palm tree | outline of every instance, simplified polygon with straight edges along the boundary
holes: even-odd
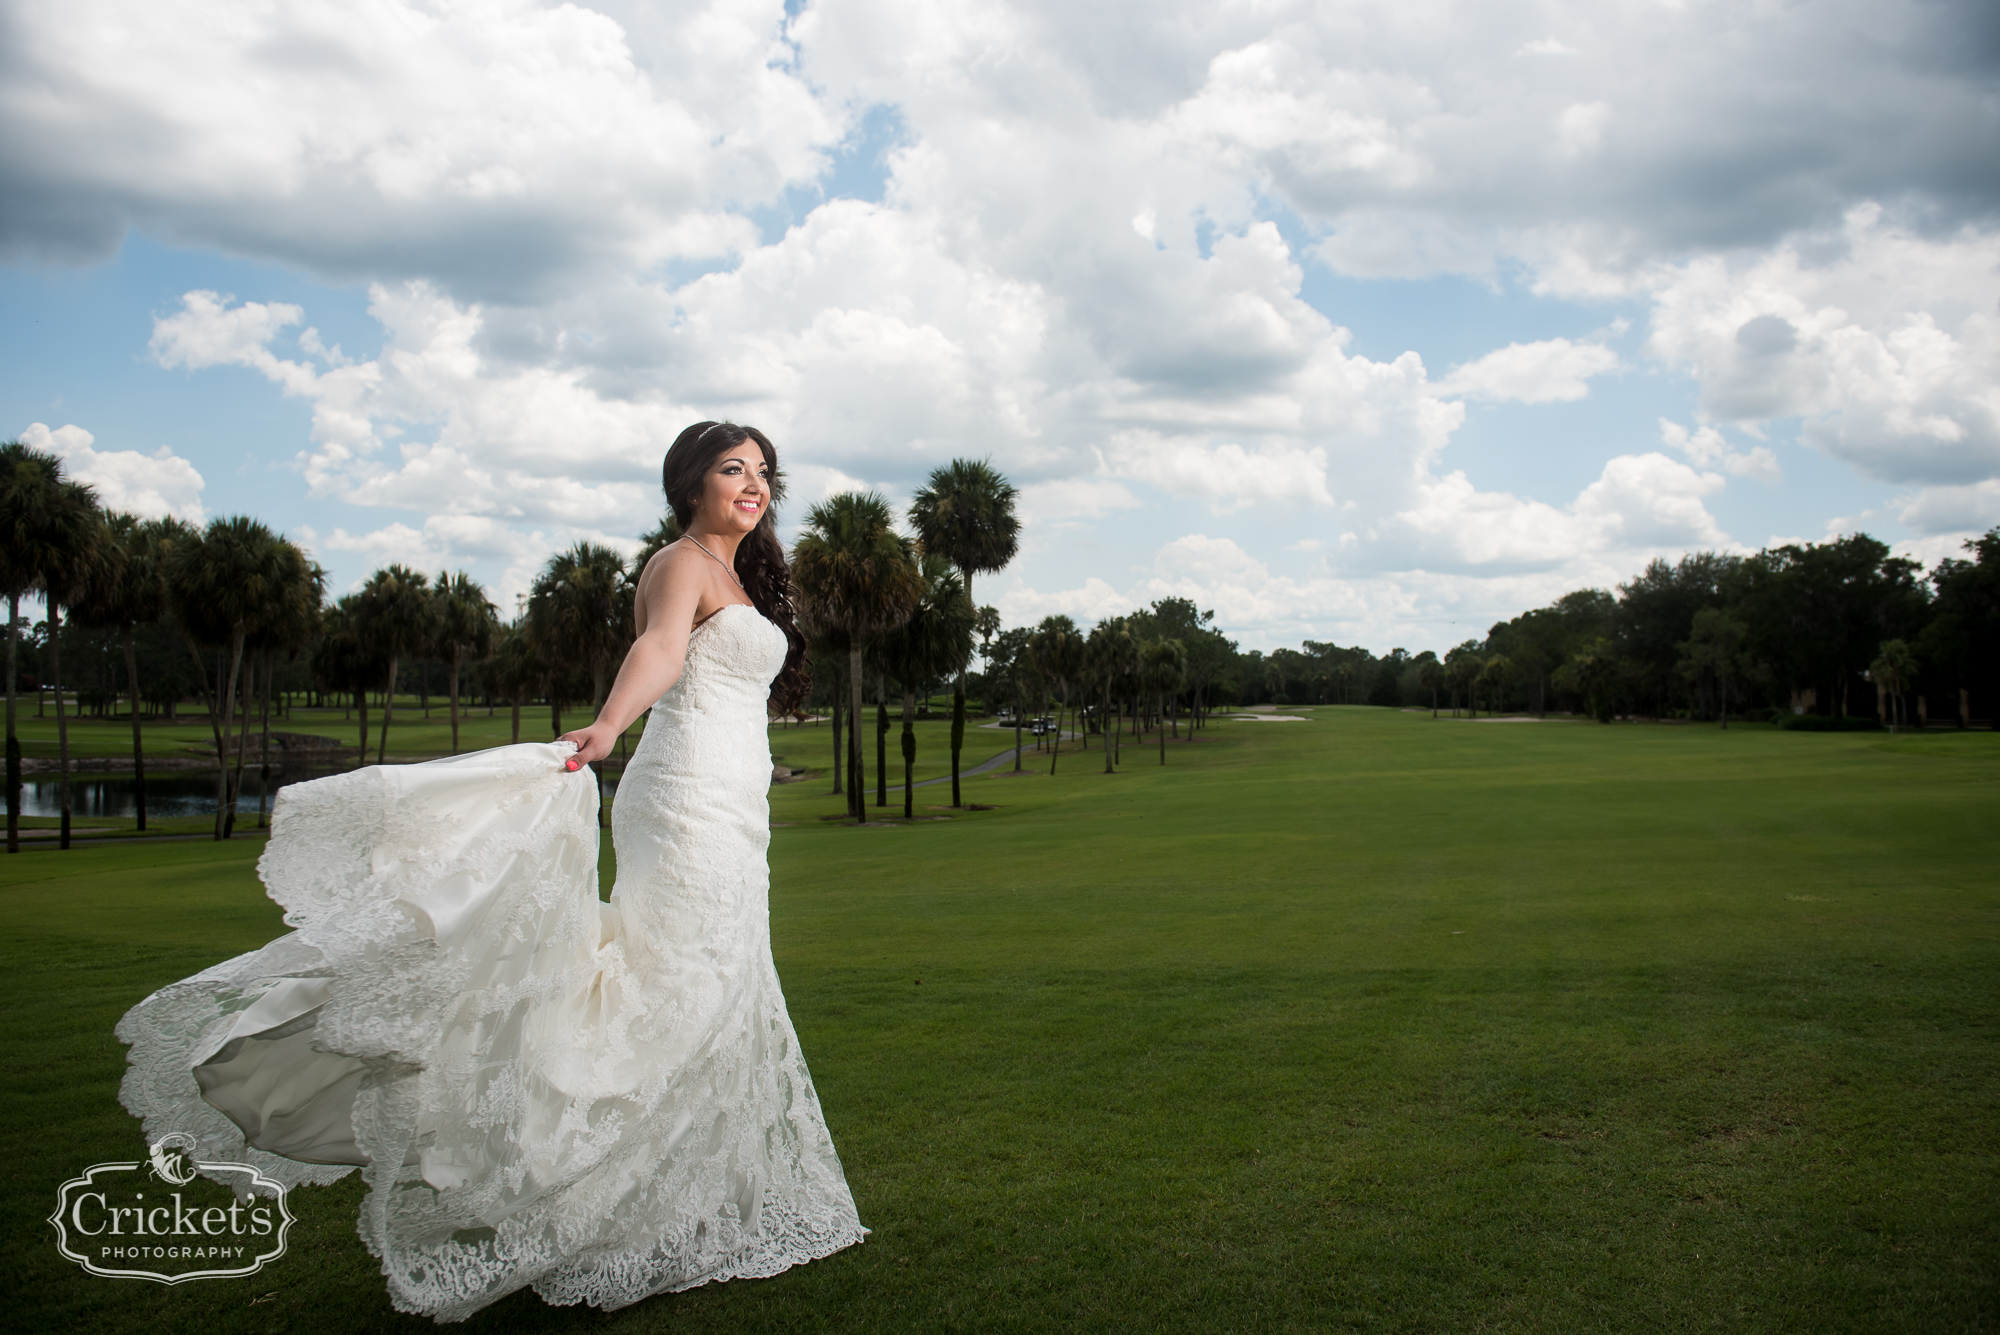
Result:
[[[1432,712],[1434,721],[1438,715],[1438,690],[1445,684],[1446,678],[1442,664],[1436,659],[1433,652],[1427,650],[1420,656],[1417,672],[1417,680],[1420,686],[1429,691],[1432,696]]]
[[[1496,714],[1503,703],[1502,694],[1507,678],[1512,674],[1513,664],[1504,654],[1494,654],[1485,661],[1476,680],[1478,684],[1488,691],[1489,715]]]
[[[321,688],[331,693],[352,695],[359,710],[359,741],[356,768],[366,766],[368,734],[367,691],[381,677],[380,659],[358,629],[362,617],[357,594],[346,595],[325,612],[322,632],[310,658],[310,670]]]
[[[913,778],[916,743],[914,725],[916,686],[960,671],[969,660],[977,617],[957,569],[944,557],[926,553],[919,562],[925,588],[916,607],[903,626],[876,639],[876,656],[902,687],[902,723],[901,744],[905,774],[905,819],[914,817]]]
[[[1015,721],[1014,773],[1023,772],[1023,685],[1030,668],[1028,661],[1028,642],[1032,632],[1025,628],[1014,628],[997,634],[983,652],[989,679],[997,676],[1004,679],[1012,688],[1013,699],[1012,710]]]
[[[135,632],[137,625],[157,622],[165,612],[166,588],[160,564],[160,527],[121,512],[106,515],[107,535],[119,558],[105,563],[72,617],[84,624],[114,630],[120,635],[130,695],[137,830],[147,829],[146,786]]]
[[[435,614],[426,576],[397,564],[376,572],[361,590],[356,608],[356,629],[373,652],[387,663],[384,708],[377,751],[377,764],[385,763],[400,658],[430,641]]]
[[[653,555],[679,539],[683,531],[670,508],[654,527],[639,538],[641,548],[630,564],[631,575],[635,581]]]
[[[989,462],[958,459],[935,470],[914,498],[908,516],[924,551],[945,557],[961,570],[966,600],[972,601],[972,575],[1002,570],[1017,553],[1020,525],[1014,509],[1019,492]],[[965,730],[965,678],[962,666],[955,681],[951,738],[952,807],[961,807],[960,762]]]
[[[8,598],[6,678],[6,758],[7,852],[18,853],[21,782],[21,750],[17,734],[16,701],[18,681],[19,599],[39,586],[40,575],[36,563],[41,499],[61,481],[61,463],[57,456],[11,441],[0,444],[0,587]]]
[[[1712,674],[1719,689],[1721,727],[1726,730],[1728,723],[1728,688],[1731,678],[1739,672],[1741,646],[1748,637],[1748,626],[1721,608],[1710,607],[1697,610],[1692,618],[1690,639],[1680,646],[1682,653],[1679,668],[1682,676],[1696,687]]]
[[[213,520],[204,532],[174,536],[166,545],[165,568],[170,604],[203,679],[217,755],[217,800],[215,839],[227,839],[230,829],[229,743],[237,719],[233,713],[246,641],[283,596],[290,563],[283,542],[262,524],[245,516]],[[212,687],[200,649],[205,642],[221,649]]]
[[[859,729],[864,651],[870,638],[901,626],[911,615],[923,596],[924,584],[911,542],[894,531],[887,501],[877,493],[846,492],[830,498],[811,508],[793,555],[793,573],[808,634],[818,638],[837,633],[847,641],[849,666],[849,814],[865,820]]]
[[[582,541],[568,551],[551,558],[532,586],[527,616],[544,644],[564,646],[567,655],[582,662],[592,681],[593,707],[601,707],[607,694],[610,675],[633,639],[632,592],[623,558],[609,548]]]
[[[550,672],[552,701],[563,669],[557,654],[573,663],[580,660],[591,681],[593,712],[603,708],[612,672],[634,637],[632,592],[623,558],[611,549],[585,541],[552,558],[531,587],[528,612],[532,640],[540,649]],[[594,771],[599,789],[599,823],[609,824],[609,806],[602,801],[603,770]]]
[[[61,682],[60,639],[62,608],[87,595],[107,559],[116,559],[92,487],[65,479],[59,458],[15,444],[8,453],[4,520],[9,581],[25,576],[43,592],[47,618],[49,672],[54,692],[58,728],[60,816],[59,848],[71,846],[72,796],[70,788],[67,719]],[[18,744],[13,737],[10,707],[10,851],[18,850]],[[10,662],[10,703],[13,685]]]
[[[1454,717],[1457,717],[1457,701],[1460,690],[1465,693],[1471,716],[1476,718],[1476,704],[1472,692],[1485,663],[1479,655],[1477,641],[1469,641],[1453,649],[1445,660],[1446,677],[1453,690]]]
[[[1892,735],[1897,729],[1899,719],[1906,723],[1907,713],[1903,706],[1903,694],[1916,677],[1919,665],[1909,644],[1901,639],[1890,639],[1880,644],[1877,658],[1870,668],[1871,676],[1888,692],[1890,699],[1890,720]]]
[[[256,626],[249,644],[259,651],[262,662],[262,689],[259,693],[261,734],[258,774],[258,829],[268,828],[269,818],[266,800],[270,766],[270,704],[275,654],[281,650],[291,658],[317,637],[322,622],[327,572],[291,541],[279,539],[279,587]],[[240,739],[237,790],[240,794],[242,743]],[[235,805],[232,801],[232,828]]]
[[[1084,639],[1070,618],[1063,615],[1051,615],[1042,621],[1030,643],[1036,666],[1042,677],[1061,693],[1061,702],[1058,707],[1050,773],[1054,775],[1059,760],[1063,713],[1068,709],[1070,683],[1082,672],[1084,657]]]
[[[1588,709],[1601,723],[1612,722],[1612,703],[1608,689],[1616,665],[1613,648],[1607,636],[1598,635],[1585,640],[1576,647],[1566,667],[1571,677],[1585,696]]]
[[[1141,675],[1144,686],[1153,691],[1158,699],[1161,717],[1160,738],[1160,764],[1165,765],[1167,732],[1166,717],[1168,699],[1181,688],[1185,675],[1185,650],[1179,639],[1162,638],[1146,645],[1141,656]]]
[[[824,680],[829,684],[831,698],[829,714],[832,755],[833,795],[844,795],[846,791],[844,773],[843,726],[846,708],[846,678],[848,663],[847,645],[843,636],[814,626],[815,633],[809,635],[814,682]]]
[[[523,626],[517,624],[499,628],[490,656],[485,665],[486,679],[494,692],[510,702],[512,711],[512,742],[519,745],[522,704],[534,698],[541,681],[542,671],[536,650]]]
[[[1103,715],[1104,773],[1114,773],[1114,753],[1118,745],[1119,728],[1114,713],[1114,691],[1119,677],[1130,669],[1136,657],[1136,643],[1122,617],[1101,621],[1091,632],[1085,643],[1084,672],[1087,678],[1100,688],[1099,698]]]
[[[434,587],[437,606],[435,649],[450,662],[449,687],[452,755],[458,754],[460,743],[459,699],[461,666],[468,653],[482,659],[488,655],[498,625],[495,607],[479,584],[462,570],[455,576],[440,572]]]

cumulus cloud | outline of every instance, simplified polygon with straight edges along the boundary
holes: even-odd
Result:
[[[474,342],[481,326],[479,307],[463,307],[421,283],[374,290],[370,310],[383,324],[388,341],[381,355],[365,362],[296,360],[278,356],[269,343],[302,316],[294,307],[228,304],[211,291],[189,292],[180,310],[157,319],[151,348],[162,365],[196,368],[237,364],[259,371],[285,392],[313,403],[313,445],[297,461],[313,492],[361,504],[500,518],[578,530],[634,527],[656,508],[642,481],[688,415],[669,406],[607,399],[582,386],[580,371],[543,367],[492,367]]]
[[[103,255],[133,223],[350,278],[431,277],[467,297],[550,294],[581,275],[735,252],[755,241],[755,230],[734,209],[766,203],[817,176],[845,127],[838,111],[786,68],[773,5],[725,0],[698,6],[642,56],[627,30],[602,11],[519,0],[445,10],[401,0],[355,5],[289,4],[250,9],[210,0],[132,7],[109,0],[80,0],[58,7],[13,9],[0,62],[0,169],[9,181],[0,244],[50,255]]]
[[[1759,444],[1745,451],[1735,450],[1718,429],[1704,425],[1692,430],[1663,417],[1659,422],[1662,442],[1667,446],[1685,455],[1700,468],[1720,468],[1731,476],[1753,478],[1768,482],[1781,481],[1782,471],[1775,456],[1768,447]]]
[[[1122,432],[1107,441],[1103,454],[1107,468],[1118,476],[1150,483],[1160,489],[1202,501],[1218,512],[1256,507],[1330,506],[1334,500],[1327,481],[1328,454],[1324,449],[1266,442],[1248,448],[1237,442],[1206,443],[1196,439],[1172,439],[1153,432]]]
[[[1877,478],[1893,482],[1961,484],[2000,474],[2000,233],[1967,229],[1931,239],[1892,222],[1878,205],[1852,208],[1837,229],[1791,238],[1770,253],[1735,261],[1726,256],[1707,256],[1679,267],[1659,283],[1648,351],[1698,377],[1704,412],[1717,421],[1751,424],[1787,417],[1804,418],[1806,440]]]
[[[55,454],[63,460],[67,477],[93,486],[102,507],[148,518],[174,517],[195,524],[206,522],[200,496],[205,484],[198,470],[164,446],[151,455],[129,450],[96,450],[94,434],[72,423],[52,429],[42,422],[33,422],[19,434],[21,443]]]
[[[1438,385],[1441,395],[1530,403],[1573,401],[1587,397],[1590,378],[1619,368],[1618,353],[1600,344],[1560,338],[1530,343],[1514,343],[1454,369]]]
[[[510,578],[575,537],[638,532],[656,516],[658,455],[685,422],[712,415],[755,421],[780,439],[802,503],[855,484],[902,496],[938,462],[988,456],[1023,485],[1031,525],[1077,529],[1172,510],[1212,529],[1165,545],[1144,575],[1066,571],[1067,590],[1010,589],[1004,608],[1082,610],[1165,588],[1215,588],[1267,625],[1405,626],[1418,589],[1441,618],[1566,581],[1607,582],[1650,553],[1730,542],[1707,508],[1729,479],[1781,480],[1772,450],[1733,439],[1797,418],[1809,443],[1877,478],[1918,488],[1901,511],[1913,527],[1975,513],[2000,466],[1999,182],[1986,163],[2000,118],[1965,36],[1992,18],[1969,0],[1828,0],[1815,6],[1501,5],[1058,6],[1047,0],[811,0],[697,0],[692,6],[366,3],[242,7],[197,0],[148,7],[82,0],[11,11],[0,60],[0,246],[32,255],[101,256],[133,225],[185,245],[273,259],[367,287],[384,347],[364,361],[327,347],[300,306],[197,288],[154,324],[152,356],[172,368],[248,367],[313,411],[296,463],[309,492],[382,512],[322,540],[357,560],[484,561]],[[1694,426],[1662,421],[1658,454],[1607,444],[1599,475],[1570,498],[1520,495],[1443,462],[1468,403],[1566,404],[1628,368],[1606,337],[1523,337],[1434,378],[1416,354],[1369,356],[1307,291],[1314,266],[1375,279],[1464,274],[1564,301],[1650,307],[1645,356],[1700,387]],[[838,172],[873,108],[896,124],[870,198],[839,198]]]
[[[2000,524],[2000,479],[1987,479],[1968,486],[1923,488],[1900,505],[1897,517],[1925,536],[1953,536],[1980,533]]]

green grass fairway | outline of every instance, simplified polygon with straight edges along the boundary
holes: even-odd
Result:
[[[442,697],[433,697],[428,719],[415,697],[399,697],[389,731],[389,757],[439,756],[450,753],[451,737],[448,708]],[[213,733],[205,713],[184,713],[177,722],[145,718],[142,727],[148,758],[213,758]],[[107,718],[72,716],[68,721],[71,757],[131,757],[131,723],[128,715]],[[345,750],[345,763],[352,764],[360,738],[358,715],[337,708],[295,708],[289,719],[272,714],[272,731],[311,734],[332,738]],[[490,717],[482,706],[461,708],[460,749],[482,749],[512,742],[511,710],[501,706]],[[54,760],[58,754],[58,726],[51,707],[45,717],[36,716],[33,697],[27,697],[16,725],[25,758]],[[546,741],[552,738],[550,711],[543,705],[522,710],[521,741]],[[369,711],[369,751],[371,760],[381,739],[381,713],[378,705]],[[565,729],[588,725],[592,714],[587,704],[564,712]],[[254,721],[248,757],[255,763],[259,735]],[[639,724],[630,733],[636,741]]]
[[[1193,745],[1127,747],[1122,772],[1105,777],[1098,752],[1064,753],[1058,777],[984,775],[966,793],[994,809],[916,825],[844,827],[823,778],[774,789],[772,931],[789,1002],[871,1240],[788,1274],[654,1299],[608,1317],[514,1295],[469,1329],[696,1332],[1053,1331],[1992,1331],[2000,1314],[2000,736],[1784,733],[1773,729],[1473,723],[1351,707],[1286,724],[1217,722]],[[101,846],[1,862],[5,1205],[14,1318],[31,1330],[200,1332],[431,1329],[393,1313],[354,1228],[359,1183],[297,1191],[291,1252],[252,1279],[163,1286],[90,1277],[58,1258],[46,1216],[65,1177],[142,1148],[115,1095],[124,1057],[111,1026],[143,994],[283,930],[251,873],[261,842]],[[806,729],[798,763],[824,765],[825,729]]]

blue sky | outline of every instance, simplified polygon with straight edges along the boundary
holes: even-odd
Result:
[[[800,503],[855,485],[902,497],[954,454],[990,457],[1022,486],[1028,537],[1016,566],[978,589],[1015,624],[1060,610],[1091,619],[1170,594],[1195,597],[1249,648],[1316,639],[1440,648],[1574,587],[1614,584],[1658,556],[1866,529],[1929,561],[2000,520],[2000,230],[1995,224],[1993,20],[1970,4],[1339,6],[1072,6],[715,0],[686,11],[509,3],[442,14],[391,0],[342,16],[300,3],[235,21],[226,6],[169,2],[110,25],[107,0],[14,13],[0,128],[0,429],[59,450],[116,505],[202,517],[248,511],[303,540],[345,589],[388,560],[472,570],[506,608],[548,554],[579,539],[628,542],[658,514],[657,457],[682,424],[712,415],[759,423],[778,439]]]

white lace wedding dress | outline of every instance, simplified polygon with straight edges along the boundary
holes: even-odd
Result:
[[[359,1232],[381,1263],[396,1308],[452,1322],[530,1284],[547,1302],[615,1307],[710,1281],[770,1275],[861,1241],[861,1226],[784,1003],[769,944],[766,692],[785,655],[785,636],[751,607],[730,605],[693,631],[682,677],[656,705],[617,792],[612,819],[619,868],[610,905],[598,900],[596,788],[588,772],[565,773],[566,744],[518,745],[424,764],[372,768],[283,788],[259,874],[294,932],[151,995],[121,1019],[116,1034],[132,1048],[121,1097],[153,1142],[175,1130],[196,1136],[194,1159],[249,1161],[286,1185],[329,1182],[361,1165],[369,1187]]]

